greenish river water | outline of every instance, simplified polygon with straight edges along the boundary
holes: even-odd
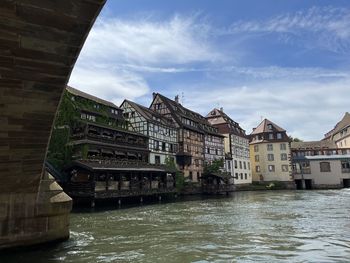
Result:
[[[339,262],[350,262],[350,190],[312,191],[287,191],[241,192],[234,193],[231,197],[158,204],[89,213],[73,213],[71,217],[71,239],[58,245],[29,251],[0,256],[0,262],[28,262],[32,263],[61,262],[87,263],[92,262],[182,262]]]

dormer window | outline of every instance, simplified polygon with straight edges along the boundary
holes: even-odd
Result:
[[[272,130],[272,124],[268,124],[267,126],[269,130]]]

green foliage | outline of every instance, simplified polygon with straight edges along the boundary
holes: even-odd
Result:
[[[206,163],[204,167],[204,175],[207,175],[220,172],[220,168],[221,170],[224,166],[224,160],[222,157],[221,159],[213,160],[210,164]]]
[[[66,145],[69,141],[70,135],[70,131],[68,127],[63,126],[62,128],[54,128],[51,138],[48,152],[47,159],[56,169],[61,170],[67,164],[71,162],[72,150],[72,146]]]
[[[302,142],[304,141],[296,137],[294,138],[291,136],[289,136],[290,141],[293,142]]]
[[[185,178],[182,172],[180,172],[175,163],[175,162],[174,158],[170,158],[168,156],[165,160],[165,164],[168,170],[169,169],[171,171],[175,171],[175,184],[178,192],[180,192],[183,190],[185,183]]]

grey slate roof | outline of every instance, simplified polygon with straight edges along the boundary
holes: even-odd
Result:
[[[175,128],[175,126],[173,122],[168,118],[144,106],[129,100],[124,100],[124,101],[122,104],[125,102],[129,103],[135,110],[139,113],[147,120],[152,122],[156,122]]]
[[[198,131],[196,132],[206,133],[217,136],[222,137],[222,135],[218,133],[216,128],[211,125],[205,117],[198,113],[188,109],[179,103],[164,96],[156,92],[155,96],[159,96],[162,100],[168,107],[177,123],[181,126],[190,129]],[[197,129],[191,126],[186,125],[182,123],[181,118],[183,117],[191,120],[194,122],[199,124],[199,127]]]
[[[84,92],[69,86],[66,86],[66,90],[70,93],[76,96],[79,96],[96,102],[103,105],[118,109],[120,109],[118,106],[113,103],[99,98],[92,95],[88,94]]]

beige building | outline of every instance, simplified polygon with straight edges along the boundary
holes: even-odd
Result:
[[[290,148],[290,141],[285,130],[274,123],[266,119],[264,119],[253,131],[250,135],[250,157],[253,177],[253,181],[258,182],[270,182],[274,181],[287,182],[288,184],[292,183],[291,171]]]
[[[335,142],[338,148],[350,148],[350,113],[348,112],[347,111],[341,121],[339,121],[333,129],[326,134],[324,140],[330,140]]]
[[[299,189],[326,189],[335,188],[350,187],[350,155],[315,155],[313,156],[306,156],[295,161],[293,165],[293,176],[298,190]]]
[[[291,142],[292,160],[292,173],[297,189],[318,189],[333,188],[350,187],[350,148],[338,148],[335,142],[331,140],[324,140],[322,141],[296,142]]]
[[[234,178],[234,184],[252,184],[252,177],[250,161],[249,146],[249,140],[245,132],[238,123],[231,119],[228,115],[224,113],[223,108],[219,109],[213,109],[206,117],[209,122],[215,127],[218,128],[219,133],[225,136],[224,138],[225,148],[225,170],[231,174]]]

